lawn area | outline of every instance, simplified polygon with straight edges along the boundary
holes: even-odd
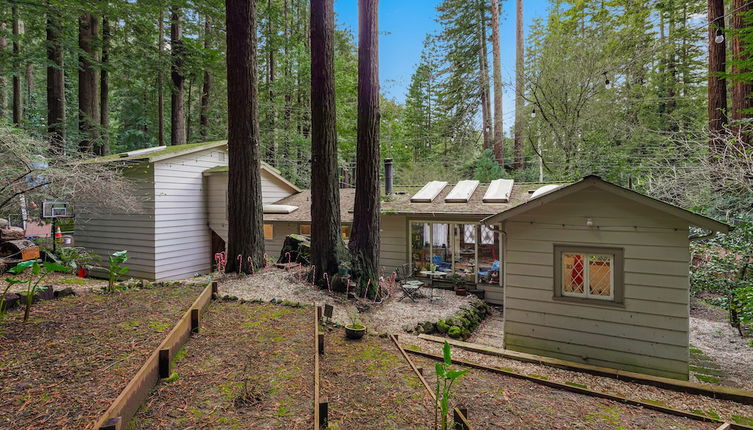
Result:
[[[429,429],[433,424],[434,411],[431,398],[395,345],[390,339],[367,335],[363,339],[354,341],[346,339],[342,328],[326,332],[325,337],[325,353],[321,361],[321,395],[328,400],[330,429],[340,430],[381,429]]]
[[[32,308],[30,321],[25,325],[21,323],[22,309],[11,310],[0,330],[0,428],[15,429],[85,429],[104,411],[142,365],[144,361],[198,296],[204,285],[175,285],[173,286],[138,289],[104,295],[91,293],[40,302]]]
[[[216,301],[211,304],[202,318],[200,333],[194,335],[176,357],[171,376],[157,386],[130,424],[128,429],[183,428],[222,428],[245,429],[278,428],[295,429],[311,428],[313,420],[314,330],[314,308],[310,306],[294,307],[263,303],[241,303],[237,301]]]
[[[478,369],[471,370],[453,385],[454,393],[452,402],[467,408],[469,423],[476,429],[612,429],[672,429],[679,430],[702,429],[715,429],[720,425],[670,415],[613,401],[560,390],[528,381]],[[434,361],[421,357],[410,357],[417,366],[424,366],[427,381],[435,381]]]

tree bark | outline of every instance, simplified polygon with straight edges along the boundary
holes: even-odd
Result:
[[[184,53],[182,37],[181,20],[180,11],[174,8],[171,12],[171,27],[170,31],[171,55],[171,76],[172,80],[171,103],[171,134],[170,145],[181,145],[186,143],[186,126],[184,96],[184,84],[185,80],[183,68],[184,62],[183,57]]]
[[[94,64],[96,59],[94,44],[94,40],[98,32],[98,22],[94,16],[88,13],[79,16],[79,87],[78,92],[79,114],[79,129],[81,136],[79,151],[89,153],[93,152],[98,140],[98,128],[99,116],[97,110],[97,75]]]
[[[267,0],[267,28],[266,47],[268,52],[267,67],[267,78],[268,104],[266,108],[267,114],[267,119],[269,131],[269,143],[267,149],[267,161],[276,167],[278,164],[278,147],[276,139],[276,118],[274,94],[275,70],[274,39],[272,0]]]
[[[208,136],[208,132],[209,122],[208,118],[211,87],[211,75],[208,69],[205,69],[203,75],[202,91],[200,113],[200,137],[205,141]],[[205,17],[204,40],[204,50],[208,52],[209,46],[209,38],[211,30],[211,25],[209,16]]]
[[[103,15],[102,22],[102,55],[101,60],[102,66],[100,72],[100,124],[102,132],[101,141],[98,147],[98,155],[107,155],[109,151],[109,73],[110,41],[111,37],[110,30],[110,23],[107,17]]]
[[[516,66],[515,113],[514,136],[514,145],[515,169],[521,169],[525,167],[524,152],[524,117],[523,113],[524,105],[524,32],[523,9],[523,0],[516,0]]]
[[[326,272],[330,277],[337,273],[344,249],[341,236],[340,201],[338,181],[335,84],[334,67],[334,13],[333,0],[311,0],[311,90],[312,98],[311,107],[312,129],[311,154],[312,163],[311,174],[311,248],[312,264],[316,267],[317,283]]]
[[[5,76],[6,70],[0,68],[0,121],[4,120],[6,116],[8,107],[8,102],[6,89],[7,81]],[[7,48],[7,40],[3,35],[7,29],[7,24],[4,22],[0,22],[0,54],[5,55],[5,51]]]
[[[157,92],[158,129],[157,146],[163,146],[165,141],[164,130],[164,76],[161,65],[164,53],[164,11],[160,9],[160,13],[158,25],[158,61],[159,63],[157,77]]]
[[[64,152],[65,140],[65,98],[64,75],[64,55],[62,35],[63,30],[60,23],[59,12],[56,8],[52,8],[48,3],[47,22],[46,26],[47,44],[46,48],[48,61],[47,70],[47,80],[46,84],[48,136],[51,152],[58,154]]]
[[[500,42],[499,29],[499,13],[498,0],[492,0],[491,11],[492,40],[494,100],[494,135],[493,142],[495,158],[500,167],[504,167],[504,148],[503,125],[503,113],[502,109],[503,91],[501,64]]]
[[[479,36],[479,65],[481,90],[480,92],[482,112],[482,120],[483,150],[492,149],[491,140],[491,136],[492,130],[490,96],[488,61],[488,53],[486,32],[485,23],[485,6],[486,0],[481,0],[481,6],[479,9],[478,32]]]
[[[253,269],[249,262],[250,258],[257,269],[263,265],[264,247],[259,150],[258,103],[257,79],[256,0],[226,0],[227,57],[227,82],[232,91],[228,91],[228,150],[229,154],[228,205],[228,254],[226,272],[251,273]]]
[[[732,52],[733,63],[732,66],[732,75],[736,77],[732,87],[732,120],[739,120],[751,118],[751,114],[743,111],[753,108],[753,102],[750,95],[753,91],[753,85],[747,77],[743,78],[743,75],[750,73],[750,70],[741,68],[738,63],[745,60],[750,60],[746,56],[746,52],[749,48],[740,33],[747,27],[744,20],[746,15],[752,8],[750,1],[738,0],[733,0],[732,5],[733,14],[732,25],[733,29]],[[744,140],[749,142],[749,138]]]
[[[723,143],[721,136],[727,123],[727,101],[726,80],[724,76],[726,72],[726,41],[718,44],[714,40],[718,32],[724,34],[724,0],[708,0],[708,20],[709,24],[708,37],[708,115],[710,138],[710,145],[712,152],[716,152]]]
[[[377,286],[379,265],[380,230],[380,201],[379,164],[380,154],[379,135],[380,129],[378,47],[378,0],[359,0],[358,80],[356,186],[354,210],[354,218],[349,246],[353,258],[355,274],[362,288],[367,285],[367,280],[371,280],[373,288]]]
[[[14,61],[13,66],[12,84],[13,88],[13,105],[12,120],[15,125],[20,125],[23,117],[23,106],[20,71],[19,65],[21,44],[19,38],[21,33],[20,28],[21,23],[20,23],[17,6],[12,6],[12,33],[14,37],[12,47]]]

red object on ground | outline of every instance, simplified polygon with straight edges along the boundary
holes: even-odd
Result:
[[[57,227],[54,237],[56,238],[54,239],[62,239],[63,236],[61,231],[60,227]]]
[[[79,267],[78,269],[77,276],[80,278],[84,278],[87,276],[87,272],[85,268],[83,267]]]

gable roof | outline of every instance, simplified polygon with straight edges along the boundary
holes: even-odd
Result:
[[[180,145],[168,146],[163,149],[160,149],[149,152],[140,152],[137,150],[103,156],[91,159],[89,162],[98,163],[123,162],[134,161],[142,161],[155,162],[210,149],[221,147],[226,147],[228,141],[222,140],[220,141],[204,142]]]
[[[719,232],[729,232],[732,228],[726,224],[668,203],[606,181],[595,175],[590,175],[574,183],[558,187],[520,204],[488,217],[481,221],[487,224],[499,222],[517,216],[581,190],[592,187],[602,190],[652,208],[684,220],[693,225],[709,230]]]
[[[301,194],[302,190],[283,176],[279,170],[265,162],[260,162],[261,169],[265,171],[296,192]],[[218,174],[227,174],[229,170],[229,166],[218,166],[213,168],[208,169],[203,172],[203,175],[206,176]]]

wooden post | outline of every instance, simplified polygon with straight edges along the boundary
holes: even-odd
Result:
[[[191,309],[191,333],[198,333],[199,331],[199,309]]]
[[[158,362],[159,374],[160,379],[168,378],[170,375],[170,349],[161,349],[159,352]]]
[[[317,333],[318,339],[318,353],[321,355],[325,354],[324,353],[324,334],[320,333],[318,335]]]
[[[100,430],[120,430],[122,421],[121,417],[117,417],[113,418],[110,418],[105,424],[100,427]]]
[[[212,298],[214,299],[218,297],[218,283],[217,281],[213,281],[212,284]]]
[[[323,311],[321,306],[317,306],[317,321],[321,321],[323,313]]]
[[[326,398],[323,398],[319,403],[319,415],[320,419],[319,426],[320,429],[328,429],[328,403]]]
[[[469,430],[465,423],[467,419],[467,409],[462,407],[454,408],[454,421],[456,430]],[[462,413],[462,418],[461,416]]]

